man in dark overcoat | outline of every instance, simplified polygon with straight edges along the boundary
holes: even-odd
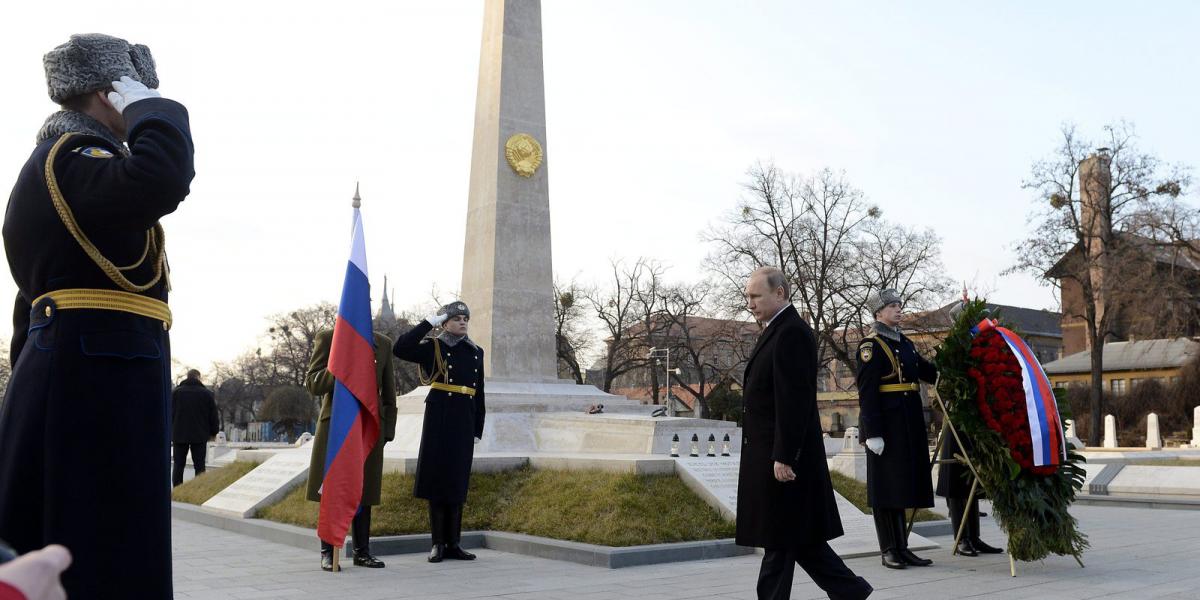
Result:
[[[911,341],[901,333],[902,301],[896,289],[886,289],[873,294],[867,303],[875,318],[871,331],[859,344],[856,382],[859,396],[861,436],[867,448],[867,475],[868,503],[872,509],[884,567],[901,569],[910,566],[929,566],[933,561],[916,556],[908,549],[905,510],[909,508],[925,508],[934,506],[928,441],[919,381],[934,383],[937,377],[936,368],[919,354]]]
[[[396,392],[391,348],[392,340],[377,331],[374,336],[375,365],[378,395],[377,401],[381,422],[380,437],[363,463],[363,488],[360,506],[351,523],[352,544],[354,548],[353,565],[371,568],[383,568],[385,563],[370,554],[369,538],[372,506],[380,505],[383,467],[383,451],[386,442],[394,440],[397,417]],[[320,502],[327,450],[335,378],[328,370],[333,334],[331,328],[319,332],[315,338],[313,352],[305,379],[306,388],[312,394],[322,398],[316,433],[313,443],[307,487],[307,500]],[[323,570],[333,571],[333,546],[321,541],[321,565]]]
[[[187,456],[190,451],[193,462],[194,474],[198,476],[206,471],[206,458],[207,442],[219,432],[219,417],[213,393],[201,382],[199,370],[190,369],[186,377],[176,388],[172,394],[172,449],[174,462],[172,477],[173,486],[182,485]]]
[[[426,397],[422,432],[414,490],[415,497],[429,500],[432,547],[428,560],[436,563],[444,559],[473,560],[476,556],[460,547],[462,510],[467,495],[474,445],[483,435],[485,411],[484,390],[484,351],[467,336],[470,313],[466,303],[458,301],[442,306],[437,315],[429,317],[398,338],[393,349],[395,355],[404,360],[417,363],[431,388]],[[439,324],[444,329],[440,335],[430,338],[425,336]]]
[[[816,400],[817,350],[813,331],[790,303],[789,283],[778,268],[762,268],[753,273],[746,286],[747,308],[764,327],[744,373],[744,416],[739,476],[736,541],[739,545],[765,548],[757,586],[759,599],[785,600],[790,597],[795,564],[799,564],[832,599],[862,599],[871,594],[872,586],[849,570],[826,542],[844,534],[827,466]]]
[[[43,58],[50,98],[62,107],[42,124],[36,147],[18,175],[5,214],[3,238],[10,271],[17,286],[12,353],[13,368],[0,416],[0,537],[25,553],[55,542],[69,548],[74,560],[62,577],[70,598],[170,599],[172,595],[170,500],[170,368],[168,284],[163,231],[158,222],[186,199],[193,176],[193,145],[186,108],[160,96],[153,59],[148,48],[102,34],[75,35]]]

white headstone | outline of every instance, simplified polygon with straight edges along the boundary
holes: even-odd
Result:
[[[258,510],[279,500],[297,485],[305,481],[308,471],[311,452],[307,450],[286,450],[276,454],[207,501],[201,506],[218,512],[241,518],[253,517]]]
[[[1193,420],[1193,433],[1191,442],[1191,446],[1195,448],[1200,448],[1200,406],[1196,406],[1194,409]]]
[[[1158,414],[1150,413],[1147,416],[1147,425],[1146,448],[1157,450],[1162,448],[1162,442],[1160,434]]]
[[[303,432],[298,438],[294,444],[294,446],[298,448],[304,445],[312,440],[314,436],[309,432]]]
[[[1078,439],[1074,420],[1069,419],[1065,421],[1066,427],[1066,431],[1065,433],[1067,442],[1073,447],[1077,449],[1081,449],[1085,447],[1085,445],[1079,437]]]
[[[216,436],[215,443],[218,446],[222,446],[226,445],[227,441],[226,435],[224,431],[219,431]]]
[[[1115,417],[1110,414],[1105,416],[1104,427],[1104,434],[1102,446],[1105,448],[1118,448],[1118,443],[1116,429],[1116,424]]]
[[[845,432],[843,440],[842,451],[847,452],[861,452],[862,450],[859,437],[860,433],[858,427],[850,427]]]

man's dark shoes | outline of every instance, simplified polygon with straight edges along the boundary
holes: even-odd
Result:
[[[903,569],[907,567],[900,557],[895,551],[889,550],[882,553],[882,565],[888,568],[895,569]]]
[[[974,539],[970,541],[972,546],[978,553],[985,554],[999,554],[1003,552],[1002,549],[990,546],[979,539]]]
[[[427,559],[431,563],[437,563],[442,562],[444,554],[445,546],[441,544],[434,544]]]
[[[332,572],[333,570],[333,557],[332,552],[327,553],[322,551],[321,556],[321,567],[323,571]],[[339,568],[340,571],[340,565]]]
[[[957,553],[960,555],[970,557],[974,557],[978,556],[978,552],[969,539],[963,538],[959,543],[957,547]]]
[[[920,558],[909,550],[906,548],[899,551],[899,557],[904,564],[912,566],[919,566],[923,567],[932,565],[933,561],[929,559]]]
[[[468,561],[476,559],[475,555],[464,550],[458,545],[448,546],[445,550],[445,558]]]
[[[366,552],[359,552],[355,551],[353,559],[353,565],[369,568],[385,568],[385,563]]]

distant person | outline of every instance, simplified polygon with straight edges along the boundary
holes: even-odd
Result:
[[[818,586],[834,600],[866,599],[874,589],[848,568],[827,542],[844,534],[829,475],[816,398],[817,348],[814,332],[790,303],[789,283],[780,268],[766,267],[754,271],[744,289],[748,309],[764,327],[744,372],[744,415],[741,459],[739,472],[736,544],[765,549],[757,584],[757,596],[762,600],[787,600],[791,595],[795,565],[799,564]]]
[[[868,306],[875,318],[871,332],[858,344],[856,384],[859,396],[861,437],[867,449],[867,479],[868,503],[872,509],[883,566],[901,570],[909,566],[930,566],[933,560],[918,557],[908,547],[908,526],[905,513],[908,508],[926,508],[934,506],[929,449],[919,381],[934,383],[937,379],[936,367],[918,353],[913,342],[901,333],[903,301],[896,289],[885,289],[870,295]]]
[[[404,360],[417,363],[431,388],[426,398],[422,433],[413,496],[429,501],[432,546],[428,562],[440,562],[445,558],[474,561],[475,555],[460,547],[462,511],[468,491],[474,444],[483,436],[485,411],[484,390],[484,351],[467,336],[470,312],[466,304],[459,301],[444,305],[435,316],[429,317],[398,338],[393,349],[395,355]],[[437,325],[442,325],[442,334],[432,338],[424,337]]]
[[[391,338],[379,333],[374,333],[374,344],[378,410],[381,418],[381,429],[379,438],[364,462],[363,471],[363,487],[359,510],[352,519],[353,565],[371,568],[384,568],[386,563],[371,555],[369,538],[372,506],[381,504],[381,494],[384,444],[395,437],[397,414]],[[333,329],[319,331],[315,339],[313,352],[305,379],[305,385],[309,392],[322,398],[315,437],[313,442],[307,489],[307,500],[320,502],[328,443],[335,377],[327,370],[333,338]],[[326,571],[333,571],[333,546],[321,541],[321,568]]]
[[[0,536],[21,552],[31,552],[53,542],[69,548],[74,560],[61,579],[71,598],[167,599],[172,597],[170,410],[169,276],[161,218],[174,212],[188,195],[194,174],[194,149],[186,107],[160,96],[154,59],[147,47],[104,34],[81,34],[43,56],[49,98],[62,108],[43,122],[31,154],[16,176],[4,219],[3,240],[10,271],[18,290],[13,314],[12,373],[0,412]]]
[[[207,442],[215,437],[220,430],[220,426],[216,403],[213,394],[201,381],[199,370],[191,369],[184,380],[177,386],[172,395],[172,400],[173,486],[179,486],[183,481],[186,457],[190,450],[193,462],[194,474],[198,476],[206,471],[206,458]]]
[[[62,600],[66,598],[66,594],[60,582],[60,574],[71,564],[71,556],[68,550],[60,545],[51,545],[39,550],[33,551],[0,565],[0,600]]]

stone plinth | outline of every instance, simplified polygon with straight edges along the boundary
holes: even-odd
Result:
[[[1160,432],[1158,415],[1150,412],[1147,416],[1147,425],[1146,446],[1148,449],[1157,450],[1162,448],[1162,442]]]
[[[1118,446],[1115,417],[1111,414],[1105,416],[1104,425],[1104,434],[1102,447],[1107,448],[1117,448]]]

